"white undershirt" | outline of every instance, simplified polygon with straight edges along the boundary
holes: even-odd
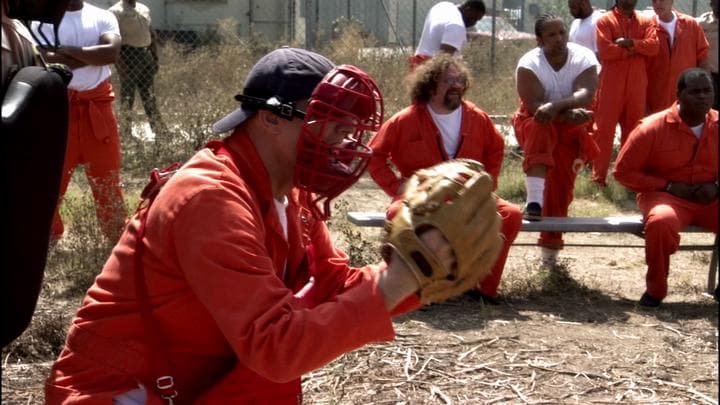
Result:
[[[440,131],[444,148],[449,158],[454,158],[457,152],[460,140],[460,131],[462,120],[462,108],[460,107],[447,114],[442,114],[436,113],[428,104],[428,110],[433,120]]]
[[[669,35],[670,43],[670,47],[672,47],[674,42],[675,26],[676,28],[677,18],[674,12],[672,12],[672,19],[670,22],[666,22],[662,21],[659,17],[656,17],[659,24]]]
[[[704,123],[699,124],[701,125],[695,126],[690,128],[696,137],[697,138],[699,139],[701,137],[704,126]]]
[[[283,196],[282,200],[274,199],[273,201],[275,205],[276,211],[278,214],[278,219],[282,227],[284,237],[287,242],[288,236],[288,225],[287,214],[288,200],[286,196]],[[287,262],[283,264],[282,280],[285,280],[286,266]]]
[[[275,199],[273,200],[275,205],[276,210],[278,214],[278,218],[281,225],[283,229],[283,233],[287,241],[288,233],[287,213],[286,211],[288,204],[288,198],[284,196],[282,200]]]

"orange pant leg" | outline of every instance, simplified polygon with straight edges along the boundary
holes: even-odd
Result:
[[[556,125],[559,141],[552,153],[556,165],[547,172],[545,186],[543,210],[543,216],[560,217],[567,217],[569,207],[573,199],[574,187],[577,174],[573,168],[575,160],[580,156],[580,136],[586,136],[586,127],[562,125]],[[541,232],[538,245],[552,249],[562,249],[563,245],[562,232]]]
[[[637,88],[627,91],[624,96],[624,111],[620,121],[621,133],[621,146],[624,144],[631,131],[635,128],[641,119],[645,116],[646,106],[646,86],[641,86],[638,83]]]
[[[522,223],[522,213],[520,208],[498,197],[497,202],[497,209],[502,219],[501,231],[504,237],[504,241],[502,249],[490,273],[478,286],[479,291],[488,296],[493,297],[497,296],[497,287],[499,286],[501,278],[510,248],[520,230]]]
[[[86,172],[95,202],[97,216],[103,235],[113,242],[117,240],[123,229],[127,214],[120,184],[119,174],[120,170],[120,143],[116,120],[110,103],[98,105],[98,111],[102,114],[105,123],[104,132],[96,135],[88,118],[88,108],[86,104],[71,104],[68,131],[68,142],[64,167],[64,175],[61,185],[59,202],[54,216],[52,230],[52,237],[56,239],[60,238],[64,232],[64,226],[59,211],[59,206],[66,191],[73,172],[78,164],[84,164]]]
[[[546,166],[548,169],[554,166],[553,150],[558,141],[558,136],[552,124],[547,123],[543,124],[536,122],[532,116],[516,116],[513,120],[513,126],[519,145],[522,147],[524,156],[523,163],[523,169],[526,173],[530,167],[538,165]]]
[[[680,239],[680,231],[691,224],[700,226],[717,234],[718,228],[718,201],[707,205],[702,205],[686,201],[663,192],[646,192],[638,195],[637,201],[645,219],[645,250],[646,262],[648,267],[646,275],[646,291],[654,298],[661,300],[667,296],[667,279],[669,271],[670,256],[678,250]]]
[[[107,238],[113,242],[117,241],[124,228],[127,212],[120,183],[121,156],[119,134],[116,120],[113,113],[111,103],[106,103],[98,108],[105,117],[107,130],[105,136],[99,138],[90,133],[82,138],[82,148],[86,172],[96,205],[96,213],[102,233]]]
[[[600,184],[606,184],[606,180],[609,168],[612,152],[616,126],[620,119],[623,113],[623,101],[624,95],[620,86],[614,85],[608,78],[602,77],[606,80],[603,80],[597,94],[597,108],[594,115],[595,123],[593,134],[595,140],[600,150],[599,155],[593,160],[592,167],[592,180]]]

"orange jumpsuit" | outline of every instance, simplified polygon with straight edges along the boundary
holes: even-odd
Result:
[[[592,180],[600,184],[605,184],[610,162],[616,125],[620,123],[622,132],[621,143],[625,141],[627,136],[641,118],[645,115],[647,79],[645,57],[657,55],[658,49],[658,41],[651,20],[635,12],[631,18],[623,14],[614,6],[598,20],[596,30],[599,60],[602,67],[599,78],[594,136],[601,152],[593,162]],[[633,49],[629,50],[613,43],[620,37],[633,39],[634,43]]]
[[[85,169],[96,205],[96,211],[101,230],[104,236],[114,243],[122,232],[127,215],[120,184],[121,153],[117,124],[112,108],[114,95],[111,83],[107,79],[92,90],[82,92],[68,90],[70,104],[67,146],[65,156],[59,201],[63,198],[75,168],[81,164],[85,165]],[[59,202],[54,217],[51,232],[53,240],[60,238],[64,232],[64,226],[59,211]]]
[[[205,147],[186,163],[163,187],[148,212],[142,260],[150,304],[158,326],[168,338],[165,344],[179,394],[175,403],[221,404],[248,403],[297,404],[301,395],[301,375],[325,364],[344,353],[369,342],[394,339],[394,329],[376,278],[385,267],[349,268],[347,254],[335,248],[325,223],[313,219],[297,189],[289,195],[287,240],[274,205],[268,174],[249,136],[239,130],[227,142],[242,157],[236,160]],[[111,404],[114,396],[137,388],[139,383],[152,388],[154,377],[148,359],[152,357],[139,312],[134,283],[136,237],[140,221],[133,217],[94,285],[89,290],[68,334],[66,345],[53,367],[46,386],[47,403]],[[408,309],[419,306],[419,300],[413,296],[399,306]],[[303,295],[297,292],[307,286],[311,276],[315,282]],[[149,403],[163,403],[152,391]]]
[[[422,63],[432,58],[430,57],[432,56],[422,55],[411,55],[408,59],[409,72],[413,72],[416,67]]]
[[[689,68],[696,67],[708,56],[709,45],[703,30],[694,18],[676,11],[677,20],[675,29],[673,45],[671,46],[668,32],[659,25],[655,17],[653,22],[659,41],[659,51],[656,56],[647,58],[647,71],[648,83],[653,84],[647,86],[647,102],[649,113],[657,112],[669,107],[676,100],[677,86],[677,80],[681,72]]]
[[[513,115],[512,122],[517,139],[524,152],[523,167],[524,172],[534,165],[542,165],[547,167],[546,179],[543,199],[542,216],[567,217],[569,207],[573,199],[574,185],[579,167],[575,167],[578,159],[584,162],[595,158],[598,153],[598,147],[589,132],[588,124],[575,125],[563,122],[539,123],[535,121],[533,116],[528,113],[522,101],[519,110]],[[538,244],[549,249],[559,250],[563,248],[562,232],[541,232]]]
[[[385,123],[368,143],[374,154],[368,165],[369,172],[378,185],[390,196],[397,197],[399,188],[416,170],[434,165],[448,159],[439,130],[432,119],[426,104],[413,104],[398,113]],[[455,158],[470,158],[483,163],[487,172],[493,176],[496,187],[504,155],[504,142],[488,115],[473,104],[463,100],[460,142]],[[490,274],[479,284],[478,289],[485,295],[492,297],[497,296],[497,291],[509,250],[519,231],[522,223],[522,213],[518,207],[498,197],[497,208],[502,218],[502,231],[505,241],[501,252]],[[399,178],[389,166],[389,162],[393,164],[401,174]]]
[[[662,300],[667,294],[667,278],[669,271],[670,255],[677,251],[680,241],[680,231],[692,223],[718,234],[718,199],[705,205],[676,197],[663,191],[669,181],[696,183],[713,182],[718,180],[718,111],[712,110],[707,114],[701,138],[697,139],[690,129],[681,119],[678,112],[678,104],[674,103],[670,108],[643,119],[640,124],[630,135],[626,143],[621,149],[614,170],[614,176],[622,184],[637,193],[637,203],[645,219],[645,251],[648,268],[646,275],[646,292],[656,299]]]

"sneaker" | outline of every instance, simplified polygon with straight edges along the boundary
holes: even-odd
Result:
[[[529,221],[537,221],[541,220],[542,216],[542,208],[540,204],[536,202],[530,202],[525,205],[523,212],[523,218]]]
[[[492,297],[485,294],[476,289],[472,289],[465,294],[471,299],[478,302],[482,302],[483,304],[497,306],[501,304],[496,297]]]
[[[640,305],[644,307],[656,307],[660,306],[661,302],[661,300],[656,299],[651,296],[646,292],[644,292],[639,302]]]

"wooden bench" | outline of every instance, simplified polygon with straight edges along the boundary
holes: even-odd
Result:
[[[590,232],[607,233],[629,233],[642,237],[644,227],[641,216],[598,217],[546,217],[539,221],[523,221],[520,232],[563,232],[586,233]],[[715,288],[716,280],[716,274],[718,270],[718,235],[713,244],[698,245],[694,244],[680,246],[679,250],[688,251],[705,250],[712,251],[706,291],[712,295]],[[379,212],[347,212],[347,219],[355,225],[365,227],[383,227],[385,222],[385,213]],[[578,244],[566,243],[565,246],[572,247],[583,247],[644,248],[644,244]],[[709,232],[697,226],[689,226],[682,233],[704,233]],[[533,243],[513,243],[517,246],[537,246]]]

